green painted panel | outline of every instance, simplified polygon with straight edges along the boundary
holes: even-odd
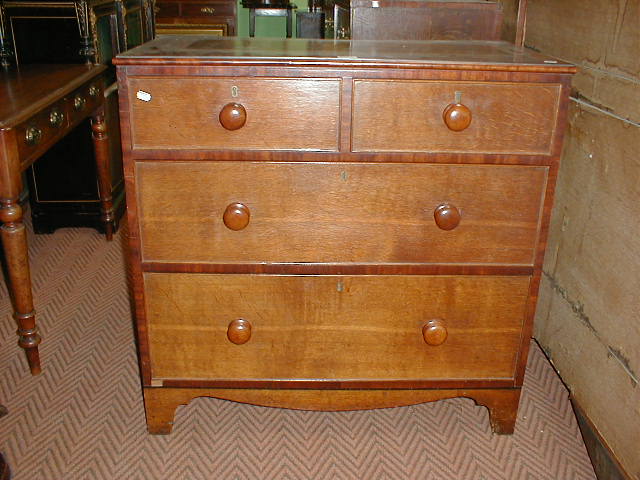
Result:
[[[286,38],[286,17],[256,17],[256,37],[267,37]],[[249,37],[249,9],[242,7],[241,0],[238,0],[237,7],[238,11],[237,22],[237,34],[241,37]],[[298,10],[304,12],[308,11],[308,0],[292,0],[292,2],[298,6]],[[292,25],[293,36],[295,36],[295,31],[296,19],[294,10]]]

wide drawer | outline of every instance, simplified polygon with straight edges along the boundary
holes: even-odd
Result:
[[[167,77],[162,78],[134,77],[129,79],[129,97],[131,116],[131,135],[133,148],[229,149],[254,150],[295,150],[338,151],[339,140],[340,80],[314,79]],[[244,111],[245,125],[228,125],[236,129],[230,130],[224,127],[220,115],[224,108],[232,116],[230,104],[239,104]]]
[[[213,162],[138,162],[135,167],[143,261],[223,263],[292,262],[461,263],[532,265],[539,228],[539,217],[546,184],[547,167],[425,164]],[[436,220],[443,204],[459,213],[459,223],[439,226]],[[230,229],[225,223],[225,214],[231,209],[231,217]],[[235,204],[245,206],[243,214]]]
[[[547,155],[551,153],[553,140],[555,136],[560,94],[560,84],[528,84],[453,82],[355,80],[354,85],[352,139],[352,150],[358,152],[432,152]],[[458,131],[451,130],[445,122],[445,110],[449,105],[458,103],[467,107],[471,116],[468,126]],[[465,123],[454,123],[454,128],[463,128]],[[462,113],[456,112],[458,118],[454,121],[461,122]]]
[[[415,276],[265,276],[147,273],[144,278],[146,310],[152,374],[153,379],[478,379],[511,378],[514,373],[524,319],[529,277]],[[241,318],[245,323],[245,334],[233,329]],[[435,321],[440,329],[433,334]]]

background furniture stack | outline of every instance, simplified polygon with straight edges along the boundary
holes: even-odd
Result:
[[[206,34],[232,36],[237,35],[237,0],[158,0],[155,5],[156,21],[156,31],[157,35],[170,34]]]

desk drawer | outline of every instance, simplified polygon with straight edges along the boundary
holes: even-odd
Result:
[[[18,152],[23,165],[27,164],[33,157],[40,154],[50,146],[54,140],[60,137],[66,130],[69,123],[69,108],[67,100],[60,100],[45,110],[19,125],[15,128],[18,141]]]
[[[547,173],[547,167],[465,165],[223,162],[142,162],[135,165],[143,260],[148,261],[221,263],[232,262],[316,262],[443,263],[532,264]],[[442,214],[441,205],[449,205],[449,211]],[[453,222],[456,210],[459,215],[459,224]],[[244,206],[230,208],[238,202]]]
[[[171,274],[147,273],[144,279],[152,374],[153,378],[200,379],[485,379],[512,377],[519,347],[530,277],[412,276],[271,276]],[[235,328],[238,318],[244,321],[244,334]]]
[[[310,79],[292,79],[204,78],[182,77],[148,78],[130,78],[129,90],[131,109],[131,137],[134,148],[228,149],[235,150],[295,150],[338,151],[339,140],[340,80]],[[226,126],[236,128],[231,130],[224,127],[220,115],[224,108],[233,103],[241,105],[244,110],[244,124],[238,122]],[[147,101],[137,98],[140,90]],[[228,106],[225,111],[229,115],[234,115]],[[235,122],[240,116],[236,109]]]
[[[517,154],[550,155],[555,132],[561,85],[547,84],[468,83],[416,81],[379,81],[359,80],[354,82],[352,149],[357,152],[429,152]],[[457,101],[469,109],[471,120],[467,128],[463,122],[452,126],[463,130],[455,131],[450,129],[444,121],[444,109]]]
[[[84,119],[87,113],[94,111],[101,101],[104,94],[104,87],[102,81],[96,81],[79,89],[72,93],[67,99],[68,109],[71,123]]]

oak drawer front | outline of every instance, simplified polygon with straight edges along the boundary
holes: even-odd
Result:
[[[550,84],[465,83],[413,81],[380,81],[356,80],[354,86],[352,140],[352,150],[358,152],[439,152],[549,155],[555,134],[560,95],[560,85]],[[470,115],[470,123],[466,126],[463,108],[459,111],[448,110],[449,120],[458,131],[451,130],[445,122],[445,110],[449,105],[459,103],[467,108]]]
[[[149,162],[136,163],[137,199],[144,261],[221,263],[285,262],[474,263],[532,265],[537,238],[540,211],[547,177],[547,167],[470,165],[219,162]],[[460,223],[452,229],[443,229],[436,222],[436,212],[442,204],[458,210]],[[233,210],[237,204],[243,205],[247,212]]]
[[[271,79],[179,77],[163,78],[130,78],[131,132],[133,148],[157,148],[259,150],[295,150],[338,151],[339,140],[340,80],[310,79]]]
[[[146,273],[144,280],[152,376],[157,379],[418,379],[509,378],[513,376],[524,318],[529,277],[415,276],[264,276]],[[430,327],[436,319],[446,335],[430,336]],[[244,335],[236,330],[239,318],[245,322]]]

